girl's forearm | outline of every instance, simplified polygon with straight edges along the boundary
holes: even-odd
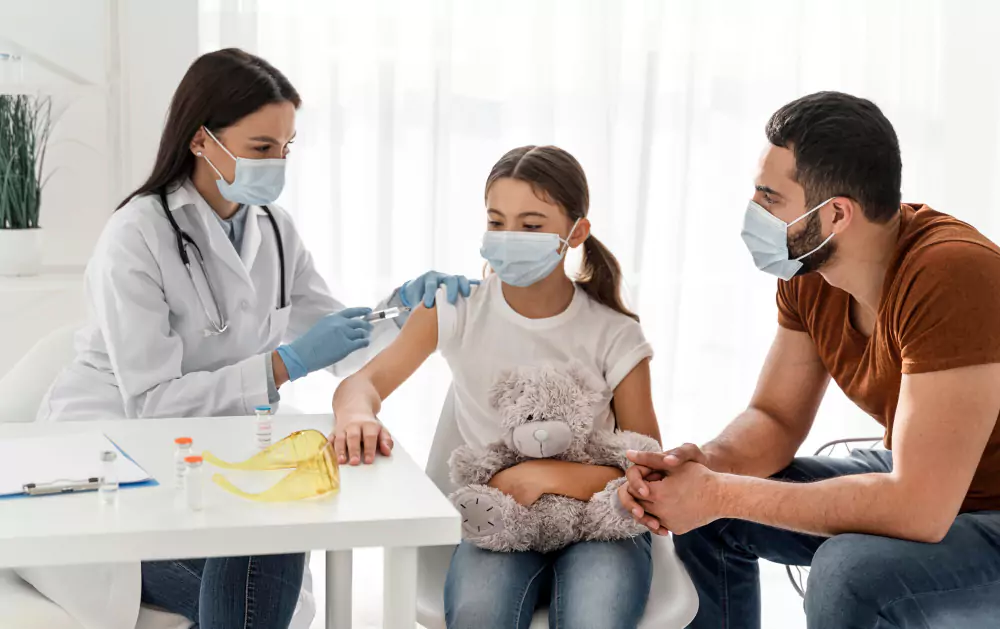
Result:
[[[342,381],[334,393],[333,404],[335,419],[338,423],[357,417],[368,419],[377,415],[381,408],[382,399],[370,378],[366,376],[364,372],[360,372]]]
[[[537,462],[545,467],[541,473],[546,480],[546,493],[561,495],[583,501],[588,501],[597,493],[605,489],[606,483],[625,475],[620,468],[548,459],[542,459]]]

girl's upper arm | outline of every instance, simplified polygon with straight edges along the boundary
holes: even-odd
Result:
[[[651,392],[650,360],[646,358],[641,361],[626,375],[615,389],[612,404],[619,429],[645,434],[661,442],[658,424],[653,406]]]
[[[385,399],[414,373],[419,367],[436,349],[438,341],[437,314],[436,309],[427,309],[421,305],[412,311],[406,323],[395,340],[390,345],[371,360],[357,375],[369,379],[381,399]]]

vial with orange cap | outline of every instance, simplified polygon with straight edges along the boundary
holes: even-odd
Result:
[[[203,486],[204,482],[202,466],[203,466],[203,457],[196,455],[192,455],[185,458],[187,468],[185,480],[185,491],[188,508],[193,511],[201,511],[203,508]]]
[[[175,446],[174,458],[175,470],[175,490],[182,490],[184,487],[186,469],[187,465],[185,459],[192,454],[193,440],[189,437],[179,437],[174,440]]]

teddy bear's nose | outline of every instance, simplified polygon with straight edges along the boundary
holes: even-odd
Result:
[[[548,432],[543,429],[539,429],[534,432],[534,438],[539,442],[545,442],[548,438]]]

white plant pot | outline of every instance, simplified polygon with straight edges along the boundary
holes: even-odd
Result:
[[[0,229],[0,276],[23,276],[36,275],[41,271],[42,253],[42,231],[39,227],[32,229]]]

